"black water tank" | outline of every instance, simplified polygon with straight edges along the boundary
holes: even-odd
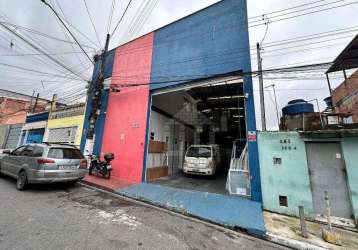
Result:
[[[324,100],[325,104],[326,102],[327,107],[329,107],[329,108],[333,106],[332,97],[328,96],[330,97],[326,97]]]
[[[309,103],[306,101],[302,99],[296,99],[289,102],[288,103],[282,110],[283,115],[293,115],[305,113],[309,113],[314,112],[314,108],[313,104]]]

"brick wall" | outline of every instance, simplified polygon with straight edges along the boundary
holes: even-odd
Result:
[[[348,113],[352,113],[352,118],[354,123],[358,123],[358,70],[352,74],[347,80],[342,83],[334,90],[332,94],[333,104],[336,108],[336,112]]]
[[[30,101],[14,99],[5,97],[0,97],[0,124],[11,124],[24,123],[26,118],[26,113],[29,111],[30,107]],[[48,103],[39,101],[37,105],[36,112],[40,112],[45,110],[47,104]]]

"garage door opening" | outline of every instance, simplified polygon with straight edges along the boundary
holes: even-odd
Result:
[[[157,184],[179,188],[219,194],[229,194],[226,190],[229,169],[239,160],[246,143],[245,98],[243,88],[243,80],[239,77],[233,76],[217,79],[212,79],[185,85],[185,87],[164,89],[152,93],[152,102],[150,120],[148,150],[146,166],[146,181]],[[248,169],[243,177],[247,176],[247,180],[240,181],[245,183],[249,182]]]

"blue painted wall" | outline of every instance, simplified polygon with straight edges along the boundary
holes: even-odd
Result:
[[[92,102],[93,104],[92,98],[94,95],[94,91],[93,91],[97,85],[96,82],[98,77],[100,66],[101,61],[99,59],[95,64],[92,76],[92,82],[91,80],[92,89],[90,89],[91,94],[90,92],[86,105],[85,116],[84,121],[83,130],[80,147],[81,151],[83,152],[85,146],[87,134],[89,128],[90,122],[89,124],[89,119],[92,108]],[[105,71],[104,75],[105,79],[111,77],[112,75],[113,66],[115,54],[115,50],[112,50],[107,53],[107,55],[105,63]],[[103,128],[104,126],[104,119],[100,121],[102,122],[96,122],[96,127],[98,126]],[[104,104],[106,107],[108,100],[108,96],[107,94],[107,98],[101,100]]]
[[[193,79],[205,78],[217,75],[226,74],[232,72],[251,72],[251,67],[249,37],[247,19],[247,9],[246,0],[225,0],[162,28],[155,32],[154,39],[151,80],[151,90],[154,90],[184,83]],[[254,140],[248,142],[249,156],[249,163],[251,176],[252,200],[262,202],[257,142]],[[244,79],[244,92],[248,97],[246,100],[246,117],[247,131],[256,131],[256,127],[252,80],[251,76],[245,74]]]
[[[104,128],[106,115],[108,100],[109,95],[109,91],[107,90],[105,91],[103,91],[101,97],[101,108],[100,113],[97,119],[97,121],[95,127],[95,142],[93,150],[93,153],[96,155],[100,155],[102,144]]]
[[[41,112],[43,113],[39,113],[28,115],[26,118],[25,124],[26,123],[30,123],[42,121],[47,121],[49,116],[49,112]]]
[[[250,69],[250,57],[249,42],[247,22],[247,9],[245,0],[225,0],[162,28],[156,31],[154,35],[153,56],[152,64],[151,85],[152,90],[175,84],[174,80],[200,78],[241,70],[245,71]],[[157,84],[164,81],[166,83]]]

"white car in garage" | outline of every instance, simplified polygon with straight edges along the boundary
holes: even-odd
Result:
[[[214,175],[218,169],[220,165],[221,159],[220,150],[218,145],[193,145],[188,148],[185,155],[183,167],[183,172],[186,174],[202,175],[206,175],[210,176]]]

